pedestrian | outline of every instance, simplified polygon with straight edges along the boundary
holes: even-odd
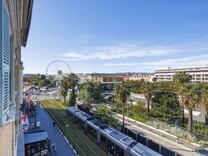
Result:
[[[53,121],[53,127],[55,127],[55,121]]]

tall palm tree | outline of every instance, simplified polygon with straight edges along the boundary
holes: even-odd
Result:
[[[192,127],[193,117],[193,109],[194,109],[196,104],[199,103],[200,98],[201,99],[200,95],[201,97],[201,92],[199,91],[201,91],[198,84],[184,84],[182,88],[181,88],[183,93],[184,99],[183,98],[184,102],[184,105],[187,107],[188,111],[188,131],[191,132],[192,132],[192,129],[193,125]]]
[[[192,79],[192,76],[188,74],[184,71],[182,71],[177,73],[176,73],[173,78],[174,86],[174,87],[176,91],[180,97],[181,98],[180,102],[181,100],[181,104],[183,111],[183,126],[185,122],[184,107],[184,96],[183,89],[182,89],[184,84],[190,83]]]
[[[157,78],[155,77],[153,77],[152,80],[153,83],[156,83],[157,82]]]
[[[63,89],[62,90],[61,88],[60,93],[64,98],[64,102],[66,102],[67,90]]]
[[[173,80],[173,82],[180,85],[181,84],[190,83],[192,79],[192,76],[188,74],[184,71],[179,71],[181,72],[178,72],[174,75]]]
[[[144,96],[147,101],[148,115],[150,112],[150,105],[153,95],[155,91],[155,87],[154,83],[148,82],[144,82],[141,88],[140,89],[140,93],[144,95]]]
[[[58,75],[62,75],[63,73],[63,71],[61,70],[59,70],[57,71]]]
[[[61,88],[60,92],[61,94],[64,98],[64,102],[66,102],[66,98],[68,91],[69,88],[68,83],[68,78],[64,76],[61,80]]]
[[[68,76],[68,85],[71,90],[70,94],[69,103],[70,106],[74,106],[76,103],[76,98],[75,87],[77,86],[79,79],[77,75],[73,73],[70,73]]]
[[[208,122],[208,87],[206,84],[203,88],[202,93],[201,103],[204,108],[205,108],[206,112],[206,122]]]
[[[123,133],[124,131],[124,105],[126,102],[130,94],[129,88],[127,87],[126,86],[124,82],[120,83],[122,84],[117,84],[115,87],[116,95],[116,99],[120,101],[122,104],[122,108],[123,122]]]

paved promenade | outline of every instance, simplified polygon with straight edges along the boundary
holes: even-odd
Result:
[[[41,128],[46,130],[50,139],[52,145],[54,142],[56,145],[56,150],[52,152],[51,152],[49,156],[74,156],[76,155],[72,149],[62,135],[59,131],[57,127],[53,127],[53,125],[51,119],[45,110],[41,107],[40,107],[35,110],[37,110],[37,114],[39,121],[40,119],[41,124]]]

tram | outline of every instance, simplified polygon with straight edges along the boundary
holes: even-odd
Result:
[[[160,154],[147,147],[140,143],[138,143],[133,139],[109,126],[92,117],[92,116],[80,110],[73,106],[66,108],[66,113],[69,119],[73,121],[77,126],[91,138],[102,148],[111,156],[161,156]]]

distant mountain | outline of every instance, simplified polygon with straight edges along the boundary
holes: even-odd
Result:
[[[120,73],[93,73],[90,75],[97,76],[134,76],[140,74],[153,74],[155,73],[141,72],[122,72]]]
[[[153,74],[155,73],[147,72],[122,72],[120,73],[76,73],[77,75],[82,76],[86,75],[101,76],[134,76],[140,74]],[[24,77],[29,78],[33,75],[37,75],[35,74],[30,74],[26,73],[28,74],[24,74]],[[68,74],[69,74],[71,73],[66,73],[62,75],[65,76]],[[52,74],[54,75],[50,75],[52,76],[56,76],[58,74]]]

